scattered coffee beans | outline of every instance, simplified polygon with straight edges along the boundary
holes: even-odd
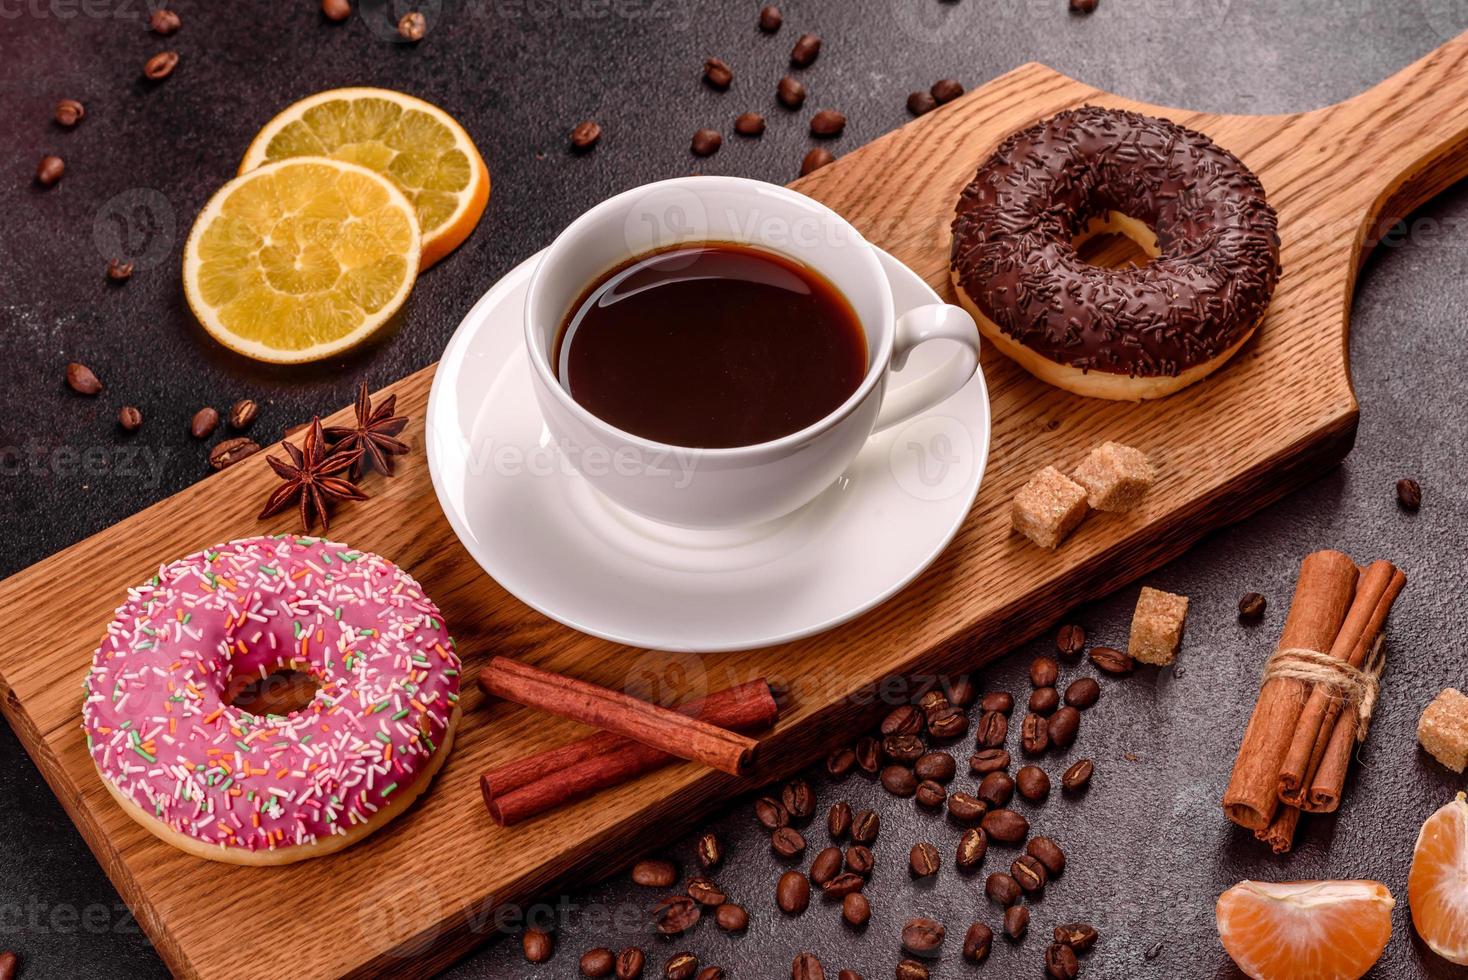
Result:
[[[677,869],[671,861],[656,859],[645,859],[634,864],[631,871],[631,877],[634,883],[645,887],[664,888],[670,887],[677,881]]]
[[[1029,670],[1029,675],[1033,688],[1052,687],[1057,683],[1059,675],[1059,666],[1055,659],[1047,656],[1039,656],[1034,659]]]
[[[957,707],[967,707],[974,701],[977,692],[969,675],[961,675],[953,680],[948,686],[948,701]]]
[[[854,747],[857,764],[862,770],[870,774],[875,774],[880,768],[880,746],[875,738],[867,736],[858,740]]]
[[[817,147],[810,150],[803,158],[799,176],[806,176],[834,162],[835,158],[829,151],[822,147]]]
[[[570,135],[570,141],[573,149],[580,151],[588,150],[598,142],[602,134],[602,130],[597,122],[590,120],[586,120],[575,126]]]
[[[842,917],[850,925],[857,928],[864,926],[870,920],[871,910],[870,902],[861,892],[854,892],[845,896],[842,901]]]
[[[989,926],[981,922],[974,922],[969,928],[965,936],[962,948],[962,954],[964,958],[972,962],[982,962],[988,955],[992,945],[993,933]]]
[[[985,832],[981,828],[971,827],[965,830],[961,836],[956,849],[956,863],[962,870],[970,870],[978,866],[983,860],[987,852],[988,842]]]
[[[322,14],[329,20],[335,23],[339,23],[347,19],[351,13],[351,6],[349,0],[321,0],[321,6]]]
[[[1016,774],[1014,782],[1017,790],[1022,797],[1031,802],[1041,802],[1048,797],[1051,785],[1049,777],[1040,767],[1029,765],[1020,769]]]
[[[982,819],[988,811],[988,804],[968,793],[960,791],[950,794],[947,801],[948,815],[960,823],[973,823]]]
[[[910,851],[910,870],[914,877],[926,877],[936,874],[940,868],[941,862],[939,854],[935,846],[929,842],[923,841],[913,845]]]
[[[1033,691],[1029,699],[1028,706],[1030,712],[1044,715],[1048,715],[1057,709],[1060,703],[1060,696],[1056,688],[1048,686],[1038,688]]]
[[[860,845],[853,845],[847,849],[845,856],[845,866],[847,871],[865,877],[873,871],[875,860],[873,852],[867,847]]]
[[[808,781],[804,779],[794,779],[783,785],[781,793],[781,801],[792,820],[803,821],[812,816],[815,806],[815,795]]]
[[[938,104],[944,104],[953,100],[964,94],[964,87],[954,79],[943,79],[931,85],[930,94]]]
[[[1001,748],[991,748],[981,750],[973,755],[970,760],[970,768],[973,773],[981,776],[1007,768],[1011,761],[1009,753]]]
[[[40,160],[35,175],[36,182],[43,186],[48,187],[55,185],[63,175],[65,168],[64,162],[61,157],[54,155],[46,155]]]
[[[1002,906],[1010,906],[1019,901],[1022,891],[1019,885],[1012,876],[1004,872],[994,872],[989,875],[985,883],[985,894],[992,901]]]
[[[895,971],[896,980],[929,980],[930,974],[927,967],[919,961],[908,959],[903,959],[899,963]]]
[[[1025,893],[1035,893],[1041,891],[1047,882],[1047,872],[1043,864],[1036,858],[1028,854],[1022,854],[1012,862],[1010,874]]]
[[[397,31],[400,38],[410,43],[421,41],[427,32],[426,19],[422,13],[415,11],[409,11],[400,18],[397,25]]]
[[[884,789],[893,795],[901,797],[910,797],[914,795],[917,782],[912,770],[900,765],[889,765],[882,770],[880,779]]]
[[[922,712],[916,707],[912,705],[902,705],[888,713],[883,719],[880,725],[879,730],[884,737],[896,735],[916,735],[921,733],[925,723]]]
[[[101,382],[93,372],[86,366],[76,362],[66,364],[65,377],[67,385],[78,394],[93,396],[99,394],[103,389]]]
[[[1077,792],[1087,787],[1094,774],[1094,763],[1089,759],[1081,759],[1072,764],[1066,771],[1062,778],[1062,788],[1068,792]]]
[[[842,132],[846,123],[845,115],[838,111],[826,109],[818,111],[810,120],[810,130],[813,135],[820,137],[827,138],[839,136]]]
[[[714,919],[717,926],[727,932],[737,932],[745,930],[748,925],[748,912],[738,904],[725,902],[715,910]]]
[[[919,736],[907,734],[894,734],[884,738],[882,742],[883,753],[888,759],[898,763],[913,763],[926,753],[926,745]]]
[[[685,951],[673,955],[665,964],[664,973],[666,980],[694,980],[698,967],[698,960],[695,954]]]
[[[837,876],[841,869],[843,858],[843,854],[840,848],[831,846],[820,851],[811,863],[809,875],[813,884],[820,886]]]
[[[804,875],[797,871],[792,870],[784,873],[778,881],[776,891],[776,904],[782,912],[792,915],[803,913],[808,906],[810,897],[810,883]]]
[[[716,966],[706,966],[699,971],[695,980],[725,980],[726,976],[726,972],[722,967]]]
[[[1066,704],[1079,709],[1085,709],[1094,705],[1099,699],[1101,695],[1101,689],[1099,684],[1094,678],[1084,677],[1072,682],[1066,689],[1064,699]]]
[[[1005,772],[999,771],[986,775],[981,781],[977,791],[977,796],[991,808],[1003,807],[1012,797],[1015,787],[1015,780]]]
[[[756,800],[754,806],[756,817],[763,827],[769,830],[774,830],[789,824],[789,815],[781,802],[767,796]]]
[[[1049,742],[1053,745],[1060,748],[1067,748],[1074,743],[1078,732],[1081,717],[1078,709],[1068,705],[1057,710],[1050,718],[1047,726]]]
[[[57,104],[54,111],[54,117],[56,122],[63,127],[70,128],[78,124],[85,117],[85,108],[80,101],[68,98],[62,98]]]
[[[1067,624],[1060,627],[1056,637],[1056,645],[1057,651],[1061,657],[1073,661],[1079,658],[1084,651],[1086,638],[1085,630],[1077,624]]]
[[[840,801],[832,806],[828,814],[827,828],[832,840],[842,840],[850,833],[852,822],[852,812],[849,804],[844,801]]]
[[[159,8],[154,10],[150,16],[149,27],[152,32],[162,36],[169,36],[177,32],[181,27],[181,20],[178,14],[168,8]]]
[[[1025,752],[1031,754],[1041,754],[1048,748],[1050,740],[1047,719],[1040,715],[1031,713],[1026,715],[1021,727],[1021,744]]]
[[[1068,923],[1054,927],[1054,938],[1056,942],[1068,946],[1077,953],[1083,954],[1094,946],[1098,938],[1097,929],[1086,923]]]
[[[695,926],[701,917],[701,909],[693,899],[685,895],[674,895],[663,899],[654,907],[654,923],[659,932],[665,935],[678,935]]]
[[[580,972],[584,977],[595,978],[606,977],[612,974],[615,964],[615,956],[611,950],[606,948],[597,948],[586,951],[581,957],[579,963]]]
[[[863,876],[854,872],[844,872],[821,886],[824,894],[833,899],[840,898],[844,899],[845,896],[861,890],[865,886],[866,880]]]
[[[710,156],[719,150],[722,143],[722,136],[715,130],[705,128],[697,130],[691,142],[691,150],[696,156],[705,157]]]
[[[766,124],[763,116],[755,112],[746,112],[736,118],[734,126],[735,131],[740,135],[753,137],[762,135],[766,128]]]
[[[722,863],[724,856],[724,849],[722,843],[716,834],[709,832],[702,835],[696,844],[695,850],[700,864],[707,869],[715,868]]]
[[[1420,509],[1422,497],[1421,487],[1417,481],[1409,478],[1405,478],[1397,481],[1396,488],[1398,503],[1404,510],[1415,512]]]
[[[149,81],[160,81],[171,75],[179,63],[179,54],[175,51],[164,51],[156,54],[147,60],[143,68],[143,74]]]
[[[1006,714],[991,710],[981,715],[977,731],[977,742],[981,747],[994,748],[1002,746],[1007,738],[1008,728],[1008,719]]]
[[[1256,592],[1250,592],[1242,596],[1238,606],[1240,619],[1250,622],[1256,622],[1263,618],[1267,604],[1266,597]]]
[[[708,58],[704,64],[704,79],[711,87],[721,90],[727,90],[732,82],[733,74],[731,68],[720,58]]]
[[[815,61],[820,52],[822,43],[821,38],[813,33],[807,33],[800,36],[793,48],[790,59],[791,63],[797,67],[807,67]]]
[[[852,748],[847,747],[838,749],[829,755],[826,762],[826,767],[828,774],[837,779],[845,777],[856,765],[856,754]]]
[[[919,758],[914,765],[915,774],[922,779],[945,782],[953,778],[956,773],[956,763],[951,753],[941,752],[928,752]]]
[[[935,920],[927,918],[914,918],[904,925],[901,935],[903,948],[914,955],[926,957],[936,956],[941,948],[945,937],[945,927]]]
[[[242,399],[233,404],[228,413],[228,422],[230,427],[238,431],[242,431],[250,427],[258,416],[258,404],[252,399]]]
[[[1055,877],[1064,872],[1066,861],[1064,853],[1054,840],[1045,836],[1036,836],[1027,842],[1025,850],[1026,854],[1036,859],[1044,866],[1049,877]]]
[[[197,439],[206,439],[215,431],[219,422],[219,414],[213,407],[205,406],[197,411],[193,416],[190,423],[190,434]]]
[[[236,437],[223,440],[214,446],[209,455],[208,463],[213,470],[220,471],[260,451],[261,447],[248,437]]]
[[[529,928],[522,935],[522,950],[526,960],[532,963],[543,963],[550,959],[554,951],[554,940],[550,934],[542,930]]]
[[[1030,918],[1030,912],[1028,906],[1014,905],[1007,909],[1004,915],[1004,931],[1011,939],[1018,940],[1023,938],[1027,931]]]
[[[768,33],[773,33],[779,30],[783,22],[780,10],[775,5],[766,5],[760,10],[759,25],[761,30]]]
[[[1110,647],[1093,647],[1090,653],[1090,659],[1098,668],[1110,674],[1121,675],[1130,674],[1134,669],[1136,663],[1130,655]]]
[[[702,906],[715,907],[722,905],[727,901],[727,896],[711,879],[701,876],[697,876],[690,879],[687,886],[688,895]]]
[[[788,826],[777,828],[771,835],[771,848],[780,856],[788,859],[797,857],[805,851],[807,845],[803,836],[793,828]]]
[[[945,705],[932,713],[928,718],[928,727],[930,735],[937,739],[953,739],[961,736],[968,730],[968,716],[964,710],[954,705]]]
[[[803,105],[807,94],[805,86],[797,80],[790,76],[783,76],[777,86],[777,99],[784,106],[791,109],[798,109]]]
[[[875,841],[878,835],[880,824],[880,817],[872,810],[862,810],[855,814],[852,821],[851,832],[851,840],[859,844],[870,845]]]
[[[1075,12],[1083,14],[1087,14],[1091,13],[1097,8],[1099,0],[1070,0],[1070,9]]]
[[[131,278],[134,270],[133,263],[123,261],[119,259],[115,258],[109,260],[106,270],[107,279],[114,283],[122,283]]]
[[[925,807],[935,809],[942,806],[946,798],[946,791],[942,784],[934,780],[922,780],[917,786],[914,796],[917,803]]]
[[[824,980],[824,972],[819,962],[814,955],[808,952],[801,952],[793,959],[791,975],[792,980]]]
[[[985,712],[998,712],[1007,716],[1012,712],[1015,703],[1013,695],[1008,692],[996,691],[985,694],[980,701],[980,709]]]
[[[991,839],[1004,843],[1019,843],[1027,837],[1029,830],[1028,820],[1020,813],[1006,809],[998,809],[989,811],[983,818],[980,824]]]
[[[135,432],[141,427],[143,420],[140,410],[133,406],[128,405],[121,408],[118,415],[118,421],[121,428],[127,432]]]
[[[1074,951],[1068,946],[1058,943],[1053,943],[1047,948],[1044,958],[1046,975],[1054,980],[1075,980],[1079,973],[1079,965]]]

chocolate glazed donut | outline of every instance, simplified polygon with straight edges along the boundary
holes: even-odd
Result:
[[[1241,161],[1203,135],[1166,120],[1088,105],[1059,115],[1006,138],[962,193],[953,225],[951,273],[960,298],[990,341],[1040,379],[1081,395],[1121,400],[1161,398],[1207,376],[1243,345],[1262,319],[1280,274],[1277,219],[1257,178]],[[1102,232],[1126,233],[1153,256],[1152,262],[1137,268],[1104,268],[1087,263],[1077,252],[1079,242]]]

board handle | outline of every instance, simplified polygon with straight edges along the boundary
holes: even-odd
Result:
[[[1366,213],[1356,245],[1357,268],[1397,222],[1468,174],[1468,54],[1467,31],[1371,89],[1340,104],[1318,111],[1324,117],[1316,145],[1336,155],[1333,164],[1357,169],[1361,209]]]

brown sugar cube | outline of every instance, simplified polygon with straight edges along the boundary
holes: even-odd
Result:
[[[1453,688],[1446,688],[1425,709],[1418,723],[1418,739],[1423,748],[1440,763],[1461,774],[1468,765],[1468,696]]]
[[[1012,527],[1039,546],[1051,549],[1057,548],[1061,542],[1084,519],[1087,509],[1085,489],[1052,466],[1047,466],[1036,474],[1015,496],[1012,506]]]
[[[1139,662],[1164,666],[1172,662],[1179,647],[1189,601],[1186,596],[1177,595],[1146,587],[1142,587],[1131,625],[1128,653]]]
[[[1125,512],[1136,506],[1149,490],[1154,479],[1154,472],[1145,454],[1136,449],[1113,442],[1106,442],[1093,449],[1073,474],[1073,479],[1087,490],[1089,506],[1099,511],[1112,512]]]

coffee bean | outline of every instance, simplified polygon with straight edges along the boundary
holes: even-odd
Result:
[[[727,896],[711,879],[701,876],[695,876],[688,881],[687,889],[688,895],[701,905],[708,907],[714,907],[724,904],[727,900]]]
[[[863,976],[855,971],[847,969],[841,969],[838,974],[838,980],[864,980]]]
[[[1029,670],[1029,676],[1033,687],[1053,687],[1058,680],[1059,672],[1059,666],[1055,659],[1047,656],[1039,656],[1034,659]]]
[[[665,964],[664,973],[667,980],[693,980],[698,969],[698,960],[695,954],[685,951],[673,955]]]
[[[868,736],[860,739],[856,742],[854,749],[857,765],[864,771],[870,774],[875,774],[880,766],[880,749],[878,741],[874,738]]]
[[[781,911],[793,915],[803,913],[809,904],[810,894],[810,883],[804,875],[797,871],[792,870],[784,873],[777,882],[776,902]]]
[[[570,135],[570,141],[573,148],[578,151],[588,150],[598,142],[602,134],[602,130],[599,124],[592,120],[585,120],[574,127]]]
[[[803,853],[807,845],[803,836],[793,828],[788,826],[777,828],[771,835],[771,848],[780,856],[788,859],[796,857]]]
[[[822,891],[828,898],[843,898],[847,895],[859,891],[865,886],[866,878],[862,875],[855,872],[844,872],[822,885]]]
[[[809,952],[800,952],[795,958],[792,964],[791,980],[824,980],[824,971],[817,958]]]
[[[964,823],[973,823],[982,819],[988,811],[988,804],[968,793],[960,791],[950,794],[947,801],[948,814],[955,820]]]
[[[716,966],[707,966],[699,970],[695,980],[725,980],[726,976],[726,972],[722,967]]]
[[[785,107],[791,109],[799,109],[804,103],[807,96],[806,87],[799,81],[790,76],[783,76],[777,86],[777,99]]]
[[[1011,906],[1020,899],[1022,891],[1019,885],[1012,876],[1004,872],[993,872],[987,878],[985,884],[985,894],[992,901],[1002,906]]]
[[[1116,675],[1124,675],[1129,674],[1134,670],[1135,662],[1131,656],[1113,648],[1107,647],[1093,647],[1090,653],[1090,659],[1097,667],[1105,672]]]
[[[205,406],[197,411],[191,419],[189,432],[195,439],[206,439],[216,430],[219,420],[219,414],[213,407]]]
[[[260,451],[261,447],[248,437],[237,437],[224,440],[214,446],[209,455],[209,466],[216,471],[222,470]]]
[[[1055,877],[1063,873],[1066,863],[1065,855],[1057,843],[1051,838],[1044,836],[1036,836],[1027,842],[1025,852],[1037,860],[1044,866],[1049,877]]]
[[[748,925],[748,912],[738,904],[726,902],[714,910],[714,921],[719,928],[727,932],[736,932],[745,930]]]
[[[98,395],[103,389],[102,384],[95,374],[86,366],[77,362],[71,362],[66,365],[65,378],[67,385],[76,393],[88,396]]]
[[[149,81],[160,81],[168,77],[175,69],[179,61],[179,54],[175,51],[163,51],[154,55],[146,61],[143,70],[143,74]]]
[[[890,712],[884,717],[879,727],[882,736],[915,735],[922,733],[925,723],[922,711],[914,705],[901,705]]]
[[[936,108],[938,104],[935,98],[928,91],[914,91],[907,96],[906,105],[909,112],[915,117],[924,115]]]
[[[821,50],[821,38],[813,33],[804,33],[797,41],[792,50],[790,62],[797,67],[807,67],[815,61]]]
[[[701,916],[700,906],[691,898],[685,895],[674,895],[661,900],[654,908],[654,923],[659,932],[665,935],[678,935],[696,925]]]
[[[722,843],[716,834],[709,832],[702,835],[696,843],[695,850],[700,863],[705,869],[711,869],[720,865],[724,857],[724,849]]]
[[[823,885],[840,873],[843,857],[841,849],[833,845],[820,851],[811,863],[809,875],[812,882],[816,885]]]
[[[745,112],[736,118],[734,126],[736,133],[745,136],[760,136],[765,131],[766,125],[764,117],[757,112]]]
[[[1078,659],[1084,651],[1086,638],[1085,631],[1081,626],[1073,624],[1067,624],[1060,627],[1056,637],[1056,648],[1060,656],[1071,661]]]
[[[840,801],[832,806],[828,814],[828,832],[833,840],[842,840],[850,832],[852,823],[852,811],[848,803]]]
[[[988,774],[981,781],[976,795],[992,809],[1002,807],[1012,798],[1015,786],[1015,780],[1002,770]]]
[[[902,947],[908,952],[918,956],[935,957],[941,948],[945,937],[945,927],[936,920],[925,918],[913,918],[904,925],[901,934]]]
[[[1060,748],[1067,748],[1074,743],[1077,736],[1081,718],[1079,709],[1068,705],[1059,709],[1050,718],[1048,724],[1048,737],[1051,744]]]
[[[426,36],[427,30],[426,19],[422,13],[417,11],[411,11],[404,14],[399,20],[397,26],[397,32],[400,38],[410,43],[416,43]]]
[[[150,16],[149,25],[150,30],[156,34],[163,36],[169,36],[177,32],[181,26],[181,20],[178,14],[168,8],[159,8],[154,10]]]
[[[238,431],[244,430],[250,427],[258,416],[258,405],[253,399],[241,399],[232,405],[228,413],[228,422],[230,427]]]
[[[1053,943],[1047,948],[1044,959],[1046,975],[1054,980],[1075,980],[1079,973],[1079,965],[1074,951],[1068,946],[1058,943]]]
[[[929,980],[930,974],[927,967],[919,961],[908,959],[903,959],[898,964],[895,971],[896,980]]]
[[[952,755],[946,752],[929,752],[918,758],[914,765],[914,772],[921,779],[945,782],[953,778],[956,773],[956,763]]]
[[[917,781],[912,771],[904,766],[894,765],[889,765],[882,770],[880,778],[883,788],[893,795],[900,797],[911,797],[915,791]]]
[[[1086,923],[1068,923],[1054,927],[1054,938],[1056,942],[1067,946],[1077,953],[1085,953],[1094,946],[1098,938],[1097,929]]]
[[[935,846],[929,842],[924,841],[916,844],[911,848],[909,857],[910,869],[914,877],[926,877],[936,874],[940,868],[941,862],[940,856]]]
[[[550,959],[554,951],[554,939],[550,934],[542,930],[527,927],[521,938],[523,955],[527,961],[533,963],[543,963]]]
[[[822,147],[817,147],[810,150],[803,158],[800,170],[800,176],[806,176],[834,162],[835,158],[828,150]]]
[[[912,763],[927,753],[926,745],[918,735],[890,735],[884,738],[882,742],[883,753],[889,760],[899,763]]]
[[[349,0],[321,0],[321,9],[323,14],[328,20],[338,23],[343,21],[349,17],[352,9]]]
[[[691,142],[691,150],[696,156],[705,157],[710,156],[718,151],[722,143],[722,136],[715,130],[705,128],[697,130]]]
[[[869,845],[875,841],[878,835],[880,824],[880,817],[872,810],[863,810],[856,813],[852,820],[851,833],[851,839],[854,843]]]
[[[960,675],[947,685],[947,692],[949,703],[959,707],[967,707],[973,702],[977,694],[976,689],[969,675]]]
[[[1034,857],[1028,854],[1022,854],[1012,862],[1010,874],[1025,892],[1034,893],[1042,890],[1048,879],[1047,871],[1042,863]]]
[[[57,183],[63,175],[65,168],[64,162],[61,157],[54,155],[48,155],[41,158],[35,173],[35,181],[44,187],[50,187]]]
[[[930,93],[937,103],[941,105],[951,101],[964,94],[964,87],[954,79],[942,79],[931,86]]]
[[[956,849],[956,863],[960,869],[970,870],[982,863],[987,851],[988,843],[987,836],[981,828],[970,827],[965,830],[961,836]]]
[[[1088,14],[1092,13],[1098,6],[1099,0],[1070,0],[1070,10],[1077,13]]]
[[[848,746],[836,750],[827,757],[826,764],[826,769],[829,775],[838,779],[845,777],[856,765],[856,756],[854,750]]]
[[[992,944],[993,933],[989,926],[981,922],[974,922],[969,928],[965,936],[962,949],[962,954],[964,958],[972,962],[981,962],[988,957]]]
[[[731,68],[720,58],[708,58],[704,64],[704,79],[711,87],[721,90],[727,90],[732,82],[733,74]]]
[[[845,867],[847,871],[863,876],[869,875],[873,870],[875,861],[874,854],[868,847],[861,845],[854,845],[847,848],[845,855]]]
[[[1018,843],[1024,840],[1028,834],[1029,828],[1028,820],[1022,815],[1009,809],[999,809],[988,812],[980,824],[991,839],[1004,843]]]
[[[1026,715],[1021,727],[1021,742],[1023,750],[1030,754],[1041,754],[1049,747],[1049,735],[1047,719],[1040,715],[1031,713]]]
[[[980,708],[985,712],[998,712],[1007,716],[1012,712],[1015,703],[1013,695],[1008,692],[997,691],[987,693],[980,699]]]
[[[79,100],[64,98],[57,103],[54,112],[55,121],[63,127],[70,128],[78,124],[85,117],[85,108]]]
[[[795,779],[788,782],[782,787],[781,796],[782,803],[792,820],[806,820],[814,813],[815,803],[815,795],[808,781],[804,779]]]
[[[135,432],[141,427],[143,420],[141,412],[136,407],[128,405],[121,408],[118,415],[118,421],[121,428],[127,432]]]
[[[1023,767],[1016,773],[1015,782],[1018,793],[1028,801],[1036,803],[1044,801],[1048,797],[1051,786],[1051,782],[1047,774],[1039,767],[1031,765]]]
[[[1008,719],[1006,715],[998,711],[986,711],[980,718],[977,731],[977,741],[980,746],[988,748],[996,748],[1002,746],[1007,738],[1008,728]]]
[[[1066,689],[1064,699],[1066,704],[1079,709],[1084,709],[1093,706],[1099,699],[1101,695],[1101,689],[1099,684],[1094,678],[1084,677],[1072,682]]]
[[[968,730],[968,717],[966,711],[956,706],[948,705],[931,714],[928,718],[928,729],[931,736],[938,739],[953,739],[961,736]]]
[[[809,126],[811,134],[819,137],[828,138],[839,136],[842,132],[846,123],[845,115],[838,111],[826,109],[818,111],[811,119]]]
[[[918,700],[917,705],[925,716],[930,716],[939,709],[949,707],[950,703],[944,691],[938,686],[926,688]]]
[[[1013,905],[1007,909],[1004,915],[1004,931],[1011,939],[1018,940],[1023,938],[1027,931],[1030,918],[1030,911],[1027,906],[1019,905]]]
[[[768,33],[772,33],[778,31],[783,23],[783,19],[780,10],[772,5],[767,5],[761,8],[759,16],[759,25],[761,30]]]
[[[1028,707],[1030,712],[1045,715],[1052,713],[1060,705],[1060,696],[1055,687],[1042,687],[1034,690],[1029,698]]]
[[[999,748],[982,749],[970,758],[970,768],[973,773],[980,776],[1005,769],[1010,765],[1010,756],[1008,752]]]
[[[1242,596],[1238,603],[1239,619],[1249,622],[1256,622],[1262,619],[1266,610],[1267,601],[1264,596],[1256,592],[1249,592]]]
[[[1089,783],[1094,773],[1094,763],[1089,759],[1081,759],[1072,764],[1065,772],[1062,778],[1062,788],[1069,792],[1077,792],[1085,788]]]
[[[117,258],[109,259],[106,269],[106,278],[113,283],[122,283],[130,279],[134,270],[134,263],[124,262]]]
[[[766,796],[756,800],[754,805],[756,817],[762,826],[769,830],[773,830],[789,825],[789,815],[782,803],[770,797]]]
[[[634,864],[631,870],[631,878],[633,882],[644,887],[665,888],[671,887],[677,881],[677,869],[671,861],[655,859],[645,859]]]
[[[923,806],[935,809],[942,806],[946,798],[946,791],[942,784],[934,780],[924,780],[918,783],[914,796],[916,802]]]
[[[1418,482],[1409,478],[1404,478],[1397,481],[1396,486],[1397,499],[1400,506],[1405,510],[1412,512],[1418,511],[1421,505],[1422,491]]]
[[[615,956],[611,950],[606,948],[594,948],[584,953],[581,957],[579,963],[580,972],[583,976],[597,978],[611,975],[615,967]]]
[[[850,925],[857,928],[864,926],[870,920],[871,910],[870,902],[864,894],[856,891],[845,896],[842,901],[842,917]]]

